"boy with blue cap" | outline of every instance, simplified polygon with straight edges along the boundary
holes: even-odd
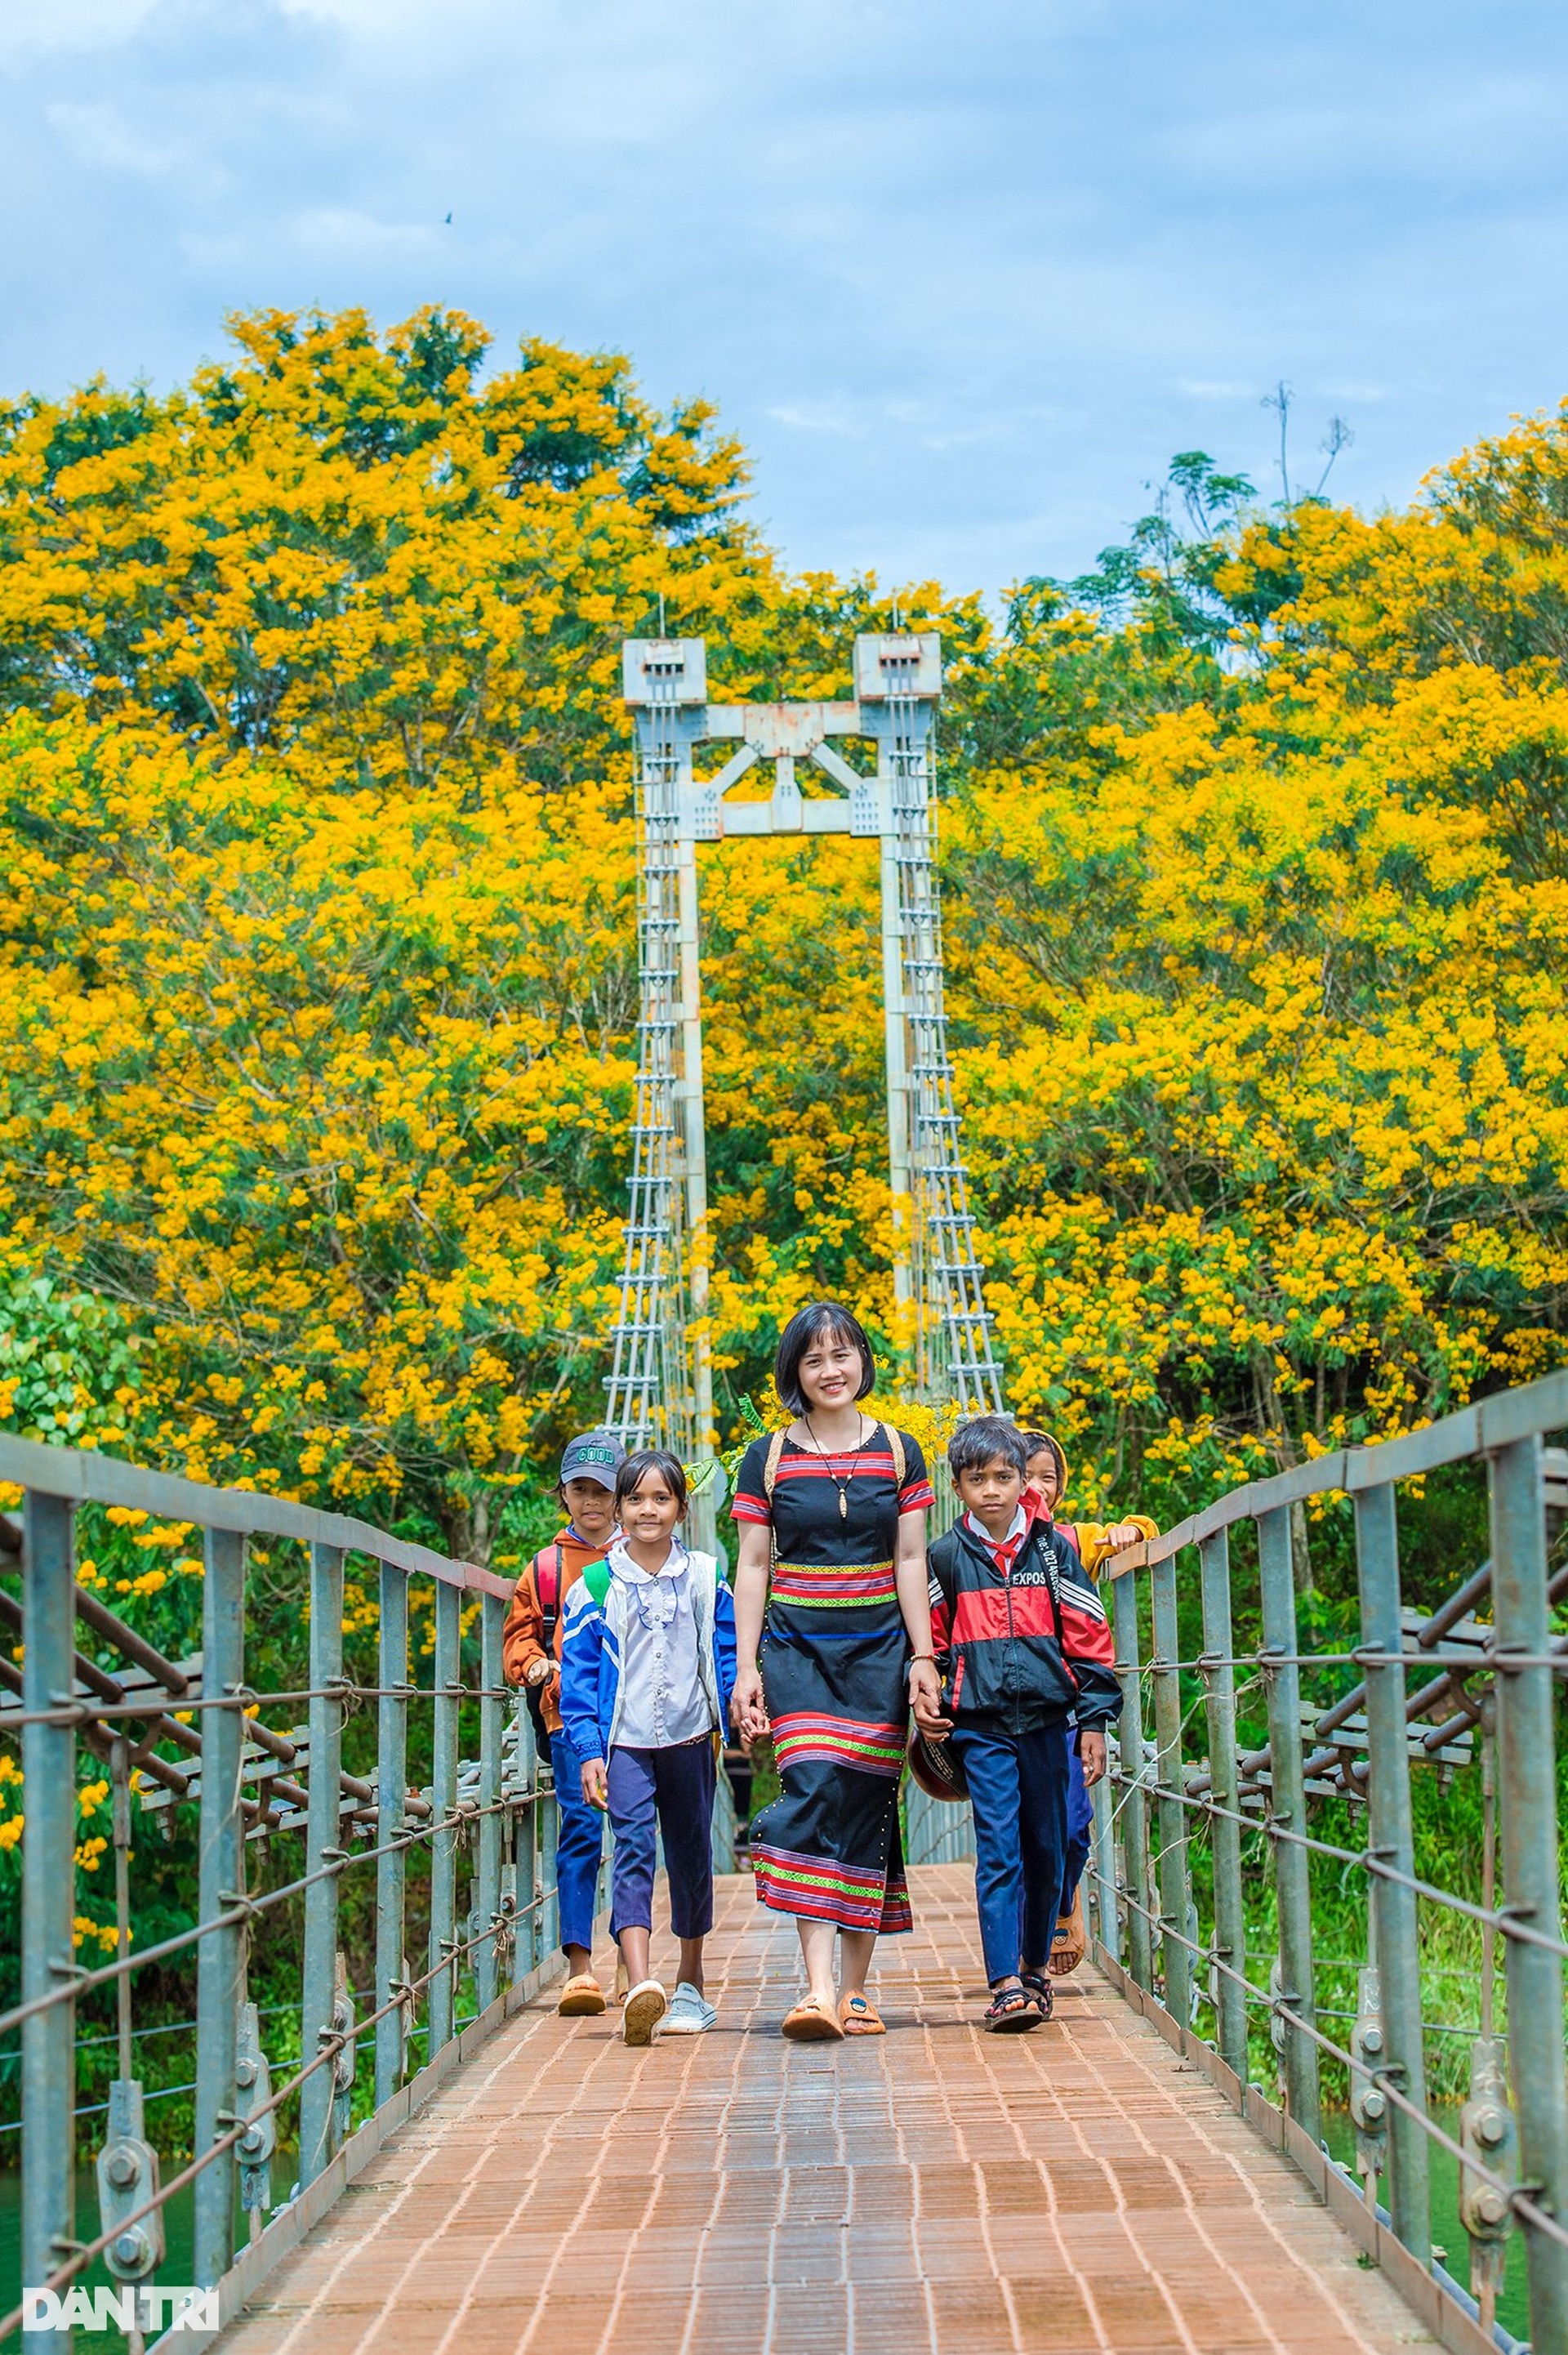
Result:
[[[560,1937],[569,1973],[557,2009],[565,2016],[598,2015],[606,2009],[606,1998],[590,1966],[595,1903],[603,1848],[603,1815],[584,1800],[577,1757],[561,1729],[560,1658],[567,1595],[588,1567],[605,1561],[616,1533],[615,1483],[627,1452],[613,1432],[599,1428],[572,1438],[562,1455],[557,1494],[567,1518],[566,1525],[521,1573],[509,1608],[502,1642],[505,1680],[524,1689],[541,1752],[553,1767],[559,1816],[556,1867]]]

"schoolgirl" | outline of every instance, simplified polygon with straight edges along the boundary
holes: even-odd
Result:
[[[588,1567],[567,1598],[562,1659],[562,1715],[588,1805],[608,1812],[613,1834],[611,1934],[619,1943],[630,1983],[622,2017],[625,2043],[646,2046],[661,2023],[664,2033],[702,2033],[717,2017],[705,1994],[703,1950],[713,1918],[712,1821],[717,1771],[715,1736],[726,1722],[735,1675],[735,1616],[730,1594],[711,1555],[687,1550],[678,1533],[687,1508],[687,1482],[678,1457],[656,1448],[631,1455],[618,1470],[614,1503],[620,1533],[604,1562]],[[669,1880],[672,1927],[680,1944],[678,1983],[673,2001],[650,1969],[652,1891],[660,1835]]]

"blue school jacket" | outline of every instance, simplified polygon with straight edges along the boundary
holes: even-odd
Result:
[[[593,1565],[568,1591],[564,1617],[560,1703],[563,1728],[574,1753],[581,1763],[607,1757],[616,1737],[620,1704],[621,1655],[630,1593],[624,1582],[609,1576],[605,1565]],[[737,1664],[733,1598],[712,1555],[693,1551],[688,1557],[698,1645],[698,1668],[721,1734],[726,1731]]]

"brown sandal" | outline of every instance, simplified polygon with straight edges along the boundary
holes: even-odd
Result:
[[[1087,1947],[1081,1888],[1075,1892],[1071,1913],[1058,1919],[1047,1967],[1053,1977],[1065,1977],[1077,1968],[1083,1961]]]
[[[839,2020],[846,2037],[883,2035],[886,2033],[885,2025],[875,2007],[863,1994],[851,1994],[842,1998],[839,2007]]]
[[[845,2031],[832,2013],[815,1998],[807,1998],[795,2006],[781,2023],[781,2034],[789,2041],[805,2042],[842,2041]]]

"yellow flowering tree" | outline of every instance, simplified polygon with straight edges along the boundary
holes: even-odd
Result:
[[[630,744],[619,701],[620,638],[660,627],[704,636],[722,694],[842,696],[853,633],[893,618],[874,581],[786,578],[739,516],[745,466],[700,405],[655,415],[622,360],[533,344],[488,378],[476,325],[433,310],[383,335],[358,313],[235,321],[235,357],[164,399],[98,386],[64,402],[16,401],[0,416],[0,1276],[105,1303],[139,1345],[135,1382],[89,1380],[73,1412],[182,1469],[350,1502],[506,1563],[535,1531],[552,1449],[600,1409],[619,1248],[636,1011]],[[1459,461],[1409,513],[1372,523],[1320,505],[1257,518],[1242,483],[1188,453],[1173,476],[1195,534],[1181,542],[1167,506],[1080,583],[1022,583],[997,618],[928,584],[901,592],[902,615],[944,633],[947,909],[960,1083],[1012,1403],[1061,1425],[1081,1466],[1075,1500],[1181,1506],[1245,1470],[1406,1423],[1563,1357],[1562,655],[1557,600],[1567,433],[1547,419]],[[779,1323],[810,1291],[842,1291],[887,1347],[893,1329],[882,1092],[877,876],[870,845],[735,840],[702,853],[715,1353],[729,1402],[758,1391]],[[183,1538],[114,1536],[111,1584],[176,1578]]]
[[[971,1136],[993,1220],[994,1295],[1019,1412],[1057,1419],[1086,1447],[1090,1487],[1150,1494],[1170,1512],[1246,1472],[1398,1428],[1563,1361],[1568,1273],[1568,1113],[1560,1008],[1568,914],[1563,816],[1568,705],[1552,590],[1562,561],[1568,433],[1559,419],[1527,425],[1436,479],[1413,512],[1374,525],[1318,506],[1243,531],[1214,574],[1245,664],[1172,709],[1113,715],[1071,759],[979,772],[949,837]],[[1082,639],[1086,616],[1061,612],[1057,636]]]

